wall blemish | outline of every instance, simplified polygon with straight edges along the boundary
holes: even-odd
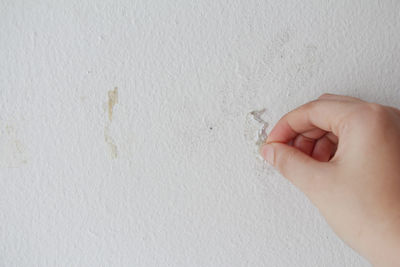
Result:
[[[113,109],[116,103],[117,105],[118,101],[118,88],[116,87],[115,86],[114,90],[110,90],[108,93],[108,115],[110,123],[112,121]]]
[[[16,128],[9,124],[4,125],[6,126],[0,126],[0,145],[1,149],[0,154],[0,167],[11,168],[15,168],[27,163],[26,149],[22,142],[19,140]]]
[[[104,128],[104,137],[105,141],[109,148],[111,157],[114,159],[118,157],[118,148],[110,132],[111,122],[112,124],[114,106],[118,103],[118,88],[116,87],[112,90],[108,91],[108,120],[106,120],[106,124]]]

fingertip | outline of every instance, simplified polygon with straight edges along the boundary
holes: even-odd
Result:
[[[260,149],[260,153],[265,160],[272,165],[274,164],[274,149],[272,144],[264,144]]]

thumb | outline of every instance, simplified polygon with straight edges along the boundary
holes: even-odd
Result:
[[[318,161],[307,155],[296,148],[282,143],[269,143],[262,146],[260,150],[262,157],[277,169],[284,176],[296,186],[305,193],[309,193],[315,185],[321,184],[324,179],[319,179],[320,181],[315,180],[324,175],[324,163]]]

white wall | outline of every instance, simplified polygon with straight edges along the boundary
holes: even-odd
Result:
[[[287,111],[326,92],[343,93],[391,105],[400,105],[400,1],[336,0],[293,1],[219,0],[188,1],[184,0],[101,1],[1,0],[0,8],[0,266],[315,266],[370,266],[338,239],[306,198],[275,171],[258,159],[253,144],[254,128],[246,116],[251,110],[267,107],[267,119],[273,124]]]

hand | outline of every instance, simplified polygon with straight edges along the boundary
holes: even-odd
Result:
[[[317,100],[308,103],[290,112],[280,119],[271,132],[266,142],[261,149],[262,156],[305,194],[319,210],[336,233],[350,246],[377,266],[400,266],[400,110],[394,108],[366,102],[352,97],[324,94]]]

